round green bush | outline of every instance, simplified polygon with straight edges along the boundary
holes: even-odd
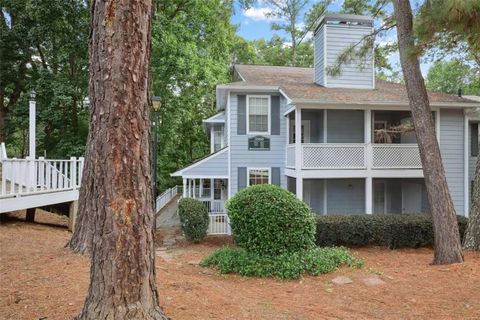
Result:
[[[187,240],[197,243],[204,239],[207,234],[209,219],[207,208],[201,201],[195,199],[189,198],[182,198],[179,202],[178,208],[178,212],[180,217],[181,225],[182,230],[186,236]]]
[[[304,202],[300,201],[296,196],[288,191],[277,186],[264,184],[252,186],[237,193],[227,204],[228,214],[235,241],[239,246],[253,253],[269,255],[273,255],[304,250],[314,247],[315,239],[315,216]]]

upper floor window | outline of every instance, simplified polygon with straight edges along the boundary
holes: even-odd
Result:
[[[258,133],[263,134],[269,134],[270,130],[270,104],[270,100],[268,96],[248,96],[248,108],[247,112],[248,120],[248,134],[254,134]]]
[[[269,184],[270,182],[270,169],[268,168],[258,168],[254,169],[249,169],[248,172],[248,184],[249,186],[261,184]]]

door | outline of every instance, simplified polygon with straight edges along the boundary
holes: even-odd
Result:
[[[418,183],[402,183],[402,213],[417,213],[421,212],[422,204],[422,185]]]

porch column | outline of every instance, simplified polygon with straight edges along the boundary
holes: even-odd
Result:
[[[365,117],[364,115],[365,121],[365,126],[364,131],[365,135],[364,139],[366,147],[365,161],[367,170],[371,169],[373,164],[373,159],[372,136],[372,111],[370,110],[365,110]]]
[[[365,181],[365,209],[367,214],[372,214],[373,212],[373,188],[372,177],[367,177]]]
[[[299,199],[303,201],[303,179],[302,177],[297,175],[296,180],[296,195]]]
[[[203,196],[203,179],[200,178],[199,181],[199,198],[202,198]]]
[[[303,153],[301,141],[301,108],[296,105],[295,112],[295,157],[296,179],[296,194],[299,199],[303,201],[303,179],[302,175],[303,159]]]
[[[193,179],[193,198],[196,198],[196,179]]]
[[[183,178],[183,198],[186,198],[187,196],[187,179],[185,178]]]

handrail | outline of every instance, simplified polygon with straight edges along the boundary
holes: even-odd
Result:
[[[181,189],[181,186],[175,186],[166,190],[156,198],[156,212],[160,211],[167,204],[179,193],[179,189]]]

